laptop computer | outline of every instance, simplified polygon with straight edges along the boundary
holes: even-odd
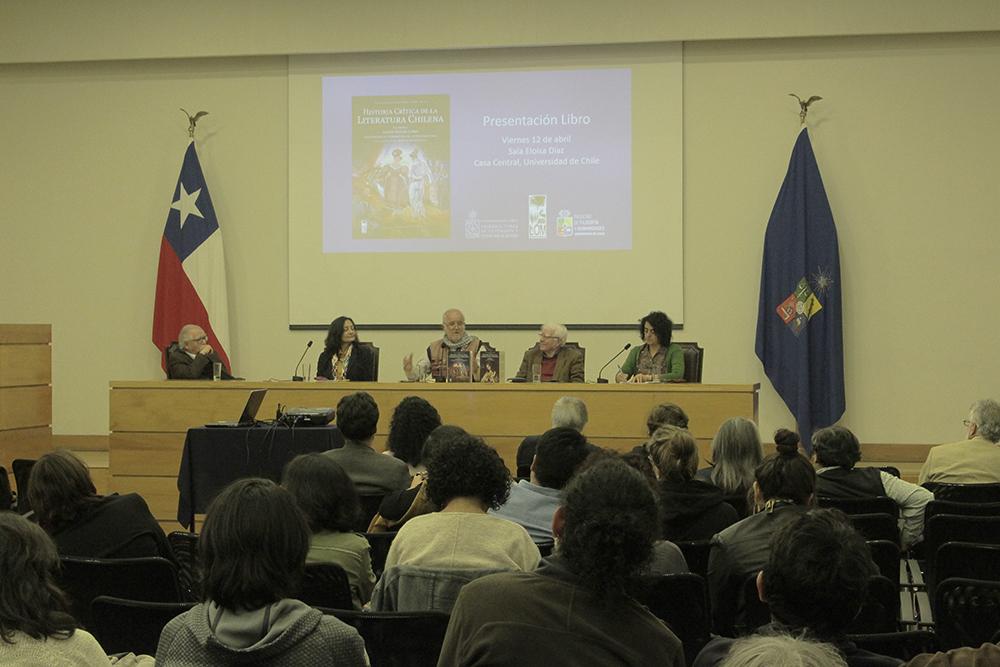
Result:
[[[253,426],[256,422],[256,417],[264,397],[267,392],[267,389],[252,390],[251,393],[240,416],[238,421],[219,421],[207,423],[205,427],[218,427],[222,428],[229,427],[244,427]]]

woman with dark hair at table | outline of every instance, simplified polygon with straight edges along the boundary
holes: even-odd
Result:
[[[115,558],[159,556],[174,560],[173,552],[163,532],[142,497],[137,494],[99,496],[84,461],[67,450],[57,450],[41,455],[32,468],[28,488],[28,496],[38,523],[51,537],[61,555],[96,558]]]
[[[310,535],[306,519],[288,491],[269,480],[250,478],[236,481],[224,489],[209,506],[199,542],[199,554],[203,575],[203,602],[167,623],[160,637],[156,657],[156,664],[195,666],[242,664],[368,666],[363,640],[354,628],[293,598],[303,576]]]
[[[654,311],[640,319],[639,332],[644,344],[632,348],[616,377],[617,382],[643,383],[654,382],[683,381],[684,377],[685,364],[683,351],[679,345],[671,343],[673,323],[667,315],[660,311]]]
[[[324,349],[317,362],[317,379],[364,381],[374,381],[374,356],[369,348],[360,344],[355,324],[349,316],[339,316],[331,322],[325,341]]]
[[[296,503],[305,515],[312,533],[307,559],[308,563],[333,563],[344,569],[351,589],[354,608],[359,609],[370,600],[375,581],[370,555],[370,545],[365,537],[352,531],[361,510],[359,498],[354,484],[340,465],[331,459],[319,453],[298,455],[286,465],[281,484],[290,492]]]

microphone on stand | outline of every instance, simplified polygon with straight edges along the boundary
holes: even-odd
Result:
[[[601,384],[608,383],[608,380],[601,377],[604,370],[624,352],[631,348],[631,343],[626,343],[622,349],[617,353],[600,369],[596,382]]]
[[[304,381],[305,377],[298,375],[298,374],[301,363],[309,349],[312,345],[314,341],[309,340],[306,345],[305,349],[297,363],[293,372],[292,381]]]

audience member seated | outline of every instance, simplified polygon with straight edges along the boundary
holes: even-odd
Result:
[[[588,421],[588,413],[586,405],[582,400],[572,397],[560,397],[554,404],[551,415],[552,428],[566,427],[582,432]],[[516,455],[517,477],[521,479],[530,477],[530,469],[540,435],[526,436],[519,445]]]
[[[813,452],[817,467],[816,496],[842,498],[860,498],[886,496],[894,500],[900,509],[901,530],[901,546],[905,549],[920,541],[922,537],[925,507],[935,496],[928,490],[873,467],[859,468],[854,466],[861,458],[860,443],[852,431],[840,426],[833,426],[817,430],[812,437]]]
[[[722,492],[718,487],[703,481],[694,479],[698,460],[697,446],[694,439],[686,429],[668,425],[658,429],[647,442],[647,449],[659,479],[658,488],[661,504],[662,534],[665,539],[676,541],[706,540],[739,520],[736,511],[724,501]]]
[[[967,418],[963,422],[967,430],[965,440],[959,442],[932,447],[917,479],[921,485],[928,482],[939,483],[963,484],[1000,483],[1000,402],[984,398],[974,403]]]
[[[491,574],[465,586],[453,611],[440,658],[439,665],[581,665],[684,666],[684,657],[680,640],[659,620],[625,593],[626,581],[643,570],[650,557],[659,526],[655,495],[638,473],[617,460],[601,461],[574,477],[564,491],[564,500],[553,519],[553,530],[561,546],[534,571]]]
[[[353,481],[359,494],[377,494],[409,488],[411,478],[408,465],[403,461],[392,456],[379,454],[372,448],[372,441],[376,432],[379,415],[379,409],[373,398],[367,392],[357,392],[343,397],[338,403],[336,410],[336,425],[345,438],[345,446],[322,453],[339,464]]]
[[[60,555],[97,558],[115,558],[159,556],[173,560],[174,556],[165,535],[141,496],[134,494],[99,496],[84,462],[67,450],[55,450],[40,457],[32,468],[28,488],[29,499],[37,520],[54,541]]]
[[[198,666],[237,664],[333,665],[368,665],[363,639],[353,627],[289,597],[301,581],[309,545],[309,529],[305,518],[289,492],[268,480],[251,478],[236,481],[221,492],[210,505],[199,541],[199,554],[202,567],[204,601],[168,623],[161,634],[156,656],[156,664]]]
[[[810,640],[803,637],[777,633],[765,635],[761,634],[748,636],[734,640],[725,659],[718,663],[718,667],[847,667],[847,664],[834,645]]]
[[[375,580],[370,557],[370,546],[365,537],[352,531],[360,510],[360,503],[354,485],[341,466],[318,452],[296,456],[285,468],[282,482],[304,514],[312,533],[306,563],[335,563],[346,571],[351,590],[354,607],[360,610],[370,599]]]
[[[757,576],[757,588],[760,599],[768,603],[774,623],[757,630],[759,634],[788,633],[801,634],[808,638],[833,644],[844,658],[849,667],[892,667],[902,664],[901,660],[861,650],[846,638],[845,630],[858,613],[867,595],[870,576],[878,573],[864,540],[839,510],[816,509],[787,522],[773,535],[770,554],[763,569]],[[712,667],[720,664],[734,643],[732,639],[718,638],[709,643],[696,658],[695,667]]]
[[[665,313],[654,310],[640,320],[639,330],[643,345],[632,348],[616,377],[616,382],[642,383],[655,382],[684,381],[685,363],[683,351],[679,345],[671,343],[673,323]]]
[[[438,411],[424,398],[416,396],[409,396],[402,399],[393,412],[386,444],[386,451],[408,464],[410,475],[415,476],[426,469],[422,464],[422,450],[426,439],[432,431],[442,424]]]
[[[798,452],[799,437],[793,432],[781,428],[775,435],[777,451],[765,458],[755,471],[754,504],[756,513],[734,524],[713,537],[708,569],[708,582],[713,614],[713,625],[717,633],[730,636],[736,625],[744,625],[743,583],[747,576],[762,569],[769,557],[771,537],[783,526],[805,513],[813,502],[815,487],[815,472],[812,463]]]
[[[397,530],[411,518],[440,510],[428,497],[426,480],[427,476],[426,462],[439,444],[468,436],[467,432],[458,426],[442,425],[434,429],[427,437],[422,448],[419,463],[410,469],[415,471],[411,487],[405,490],[392,492],[386,495],[381,504],[377,515],[372,520],[367,532],[384,532]]]
[[[906,663],[905,667],[993,667],[1000,664],[1000,645],[993,643],[984,643],[978,648],[964,647],[933,654],[919,654]]]
[[[763,459],[763,452],[759,432],[755,423],[745,418],[737,417],[728,420],[721,425],[711,443],[711,460],[708,467],[698,471],[696,478],[710,482],[720,488],[725,496],[747,496],[751,490],[754,480],[754,471]]]
[[[537,368],[542,382],[577,382],[581,383],[585,381],[585,373],[584,354],[578,349],[564,347],[569,333],[563,324],[550,323],[542,326],[539,333],[539,343],[525,352],[516,377],[526,380],[533,380],[533,371]]]
[[[317,361],[316,379],[325,380],[374,381],[374,356],[370,348],[361,345],[354,322],[350,317],[340,316],[331,322],[325,342],[324,349]]]
[[[179,333],[177,345],[167,349],[167,373],[168,379],[213,379],[213,363],[222,363],[221,379],[233,379],[231,375],[219,356],[208,343],[208,337],[202,327],[195,324],[186,324]]]
[[[552,428],[541,436],[530,470],[530,481],[522,480],[512,486],[507,501],[500,507],[488,513],[513,521],[524,527],[535,543],[540,544],[552,542],[552,518],[559,504],[560,492],[590,452],[586,439],[579,431],[572,428]]]
[[[448,309],[442,316],[443,337],[431,342],[426,349],[425,356],[414,363],[412,354],[407,354],[403,360],[403,369],[408,381],[423,381],[429,376],[442,383],[447,378],[448,356],[449,351],[469,352],[470,358],[470,367],[474,381],[479,379],[478,358],[480,339],[466,333],[464,313],[457,309]]]
[[[69,602],[56,583],[59,559],[55,546],[43,530],[15,512],[0,512],[0,576],[4,577],[0,590],[0,664],[8,665],[93,666],[108,666],[109,660],[97,640],[89,633],[76,627],[76,623],[69,611]]]

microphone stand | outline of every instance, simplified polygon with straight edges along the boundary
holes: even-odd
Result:
[[[624,352],[631,347],[631,343],[626,343],[624,347],[617,353],[600,369],[596,382],[600,384],[604,384],[609,382],[608,380],[601,377],[604,370]]]

